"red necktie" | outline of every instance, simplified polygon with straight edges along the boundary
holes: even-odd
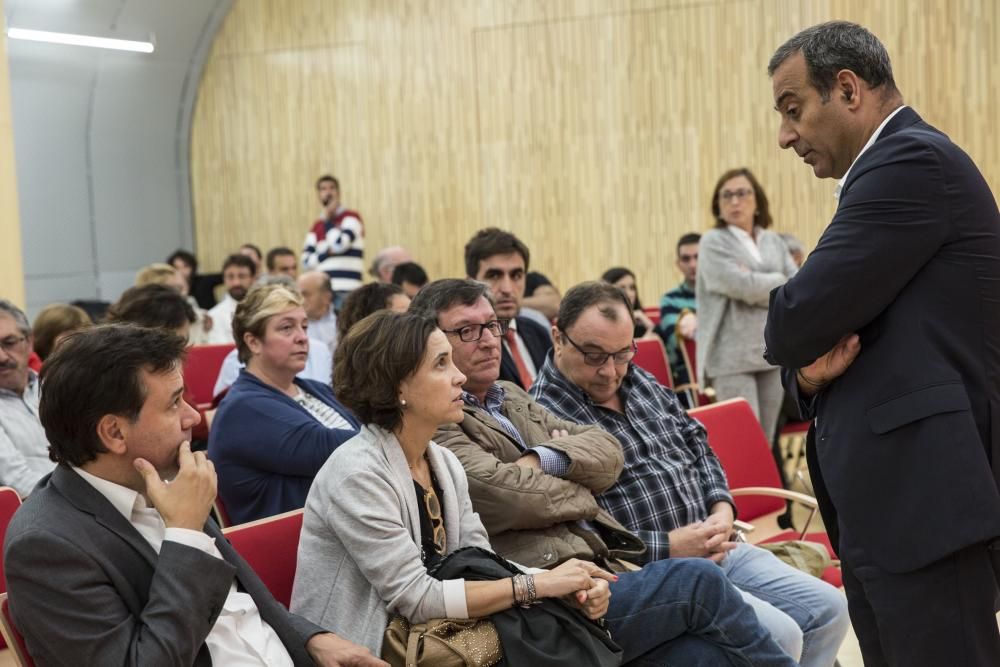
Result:
[[[511,355],[516,365],[519,376],[524,389],[529,390],[532,384],[532,379],[531,374],[520,351],[516,338],[515,330],[509,328],[504,337],[506,341]]]

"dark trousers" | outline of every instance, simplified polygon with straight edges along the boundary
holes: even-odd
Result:
[[[842,525],[840,550],[844,583],[853,627],[857,636],[866,667],[896,666],[903,667],[995,667],[1000,665],[1000,636],[994,609],[997,584],[986,544],[970,546],[916,571],[904,573],[890,573],[872,563],[860,547],[852,546]]]

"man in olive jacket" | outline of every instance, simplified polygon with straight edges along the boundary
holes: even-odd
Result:
[[[517,562],[536,567],[552,567],[570,558],[594,561],[621,573],[613,584],[606,621],[615,641],[623,648],[625,665],[641,657],[645,664],[719,665],[728,663],[770,665],[795,664],[760,625],[755,614],[715,564],[703,559],[666,559],[639,569],[623,561],[644,551],[645,545],[598,506],[593,496],[614,484],[623,466],[622,448],[616,438],[594,426],[581,426],[555,418],[514,384],[499,381],[502,338],[508,321],[498,319],[484,284],[469,280],[439,280],[421,289],[410,308],[434,318],[453,346],[453,362],[466,377],[463,387],[464,419],[460,424],[442,426],[433,439],[456,454],[469,476],[469,493],[498,553]]]
[[[461,423],[443,426],[434,437],[436,442],[456,453],[469,475],[470,495],[497,551],[517,562],[538,567],[552,567],[572,557],[595,561],[616,570],[625,569],[615,560],[639,557],[645,550],[644,544],[597,504],[595,497],[615,484],[623,468],[623,454],[618,439],[597,427],[580,425],[556,418],[513,382],[496,381],[490,364],[471,365],[456,350],[455,363],[468,377],[463,398],[465,418]],[[482,392],[475,389],[480,372],[487,377]]]

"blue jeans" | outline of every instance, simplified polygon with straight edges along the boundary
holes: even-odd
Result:
[[[831,667],[836,660],[837,653],[850,625],[846,598],[843,593],[825,582],[786,564],[768,551],[749,544],[738,544],[721,563],[722,569],[731,583],[743,592],[745,601],[753,607],[761,623],[781,647],[805,667]]]
[[[617,582],[611,584],[611,598],[606,620],[613,638],[624,650],[623,664],[646,667],[675,665],[686,667],[732,665],[747,667],[793,667],[797,663],[778,646],[758,621],[753,609],[744,601],[740,592],[728,580],[718,565],[705,559],[667,559],[646,564],[640,571],[621,573]]]

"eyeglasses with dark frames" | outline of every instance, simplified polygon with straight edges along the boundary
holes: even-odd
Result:
[[[609,358],[613,358],[615,366],[621,366],[630,362],[635,356],[638,350],[636,341],[633,338],[629,349],[612,353],[587,351],[569,337],[565,331],[560,330],[561,336],[580,352],[584,359],[585,364],[592,367],[600,367],[604,366]]]
[[[499,338],[506,334],[509,328],[510,319],[497,319],[481,324],[470,324],[456,329],[448,330],[441,330],[446,334],[457,335],[462,342],[477,342],[482,338],[484,330],[489,330],[494,337]]]
[[[754,195],[754,191],[752,189],[744,188],[740,188],[732,191],[728,190],[724,190],[719,193],[720,199],[727,202],[734,199],[744,199]]]

